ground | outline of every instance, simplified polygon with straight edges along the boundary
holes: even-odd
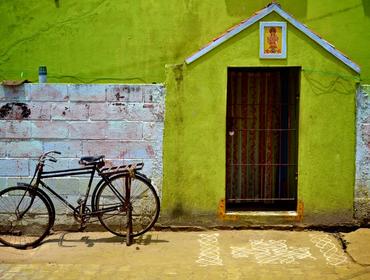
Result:
[[[0,279],[143,279],[322,279],[370,279],[370,229],[360,229],[350,233],[330,233],[318,231],[239,230],[206,231],[196,232],[167,232],[163,231],[149,232],[129,247],[125,246],[125,241],[106,232],[83,232],[73,233],[57,232],[47,238],[41,246],[30,250],[21,250],[0,246]]]

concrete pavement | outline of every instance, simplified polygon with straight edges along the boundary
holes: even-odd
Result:
[[[150,232],[135,241],[137,242],[128,248],[123,239],[113,236],[108,232],[56,233],[51,236],[40,246],[31,250],[21,250],[0,246],[0,279],[322,279],[370,279],[370,229],[360,229],[350,233],[334,234],[318,231],[239,230],[206,231],[198,232]]]

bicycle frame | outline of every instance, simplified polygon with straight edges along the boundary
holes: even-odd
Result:
[[[72,169],[59,170],[51,171],[45,171],[41,168],[39,171],[35,185],[38,186],[40,185],[46,189],[60,200],[64,204],[76,213],[78,213],[78,207],[81,206],[83,210],[87,204],[87,201],[90,193],[93,180],[96,172],[97,172],[101,179],[96,186],[100,185],[104,182],[108,184],[113,193],[118,197],[121,202],[125,205],[126,199],[113,187],[109,178],[112,174],[113,175],[118,173],[111,173],[108,175],[103,174],[96,164],[92,164],[89,166]],[[47,184],[42,179],[62,177],[73,176],[75,175],[90,175],[89,183],[88,184],[84,198],[79,204],[76,208],[54,190]],[[99,211],[91,211],[89,214],[82,210],[81,216],[94,216],[98,214],[110,211],[115,208],[112,206]]]

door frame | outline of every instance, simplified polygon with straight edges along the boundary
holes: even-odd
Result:
[[[299,113],[300,99],[301,67],[299,66],[289,66],[285,67],[228,67],[227,72],[227,79],[226,124],[226,153],[225,151],[226,156],[225,200],[225,210],[228,211],[290,211],[296,211],[298,207],[298,175],[299,141]],[[228,198],[228,179],[228,148],[229,142],[228,137],[230,108],[230,83],[229,79],[231,71],[238,72],[258,73],[267,72],[279,72],[279,75],[282,75],[281,79],[285,84],[288,88],[284,89],[290,91],[287,98],[291,98],[295,100],[293,112],[295,119],[294,118],[296,129],[294,152],[294,164],[295,178],[293,179],[294,183],[294,200],[291,200],[291,203],[288,203],[287,207],[277,206],[271,207],[271,209],[264,207],[253,207],[253,203],[251,203],[251,207],[241,206],[243,207],[235,207]],[[287,158],[291,151],[288,146],[287,152]],[[289,109],[285,113],[290,114]],[[292,84],[291,89],[287,86]],[[258,202],[258,199],[254,200]],[[254,204],[258,206],[258,203]]]

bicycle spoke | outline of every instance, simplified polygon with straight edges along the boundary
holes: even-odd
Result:
[[[159,211],[159,200],[153,187],[144,179],[139,177],[132,179],[130,199],[130,206],[121,205],[121,209],[127,209],[127,207],[132,207],[132,216],[133,236],[138,236],[151,228],[158,217]],[[121,211],[113,211],[113,208],[111,212],[101,213],[98,217],[104,227],[108,230],[117,235],[124,236],[126,235],[127,225],[127,216],[125,211],[123,216]],[[98,211],[102,210],[112,203],[115,205],[116,202],[120,203],[117,197],[114,197],[112,190],[104,184],[98,192],[96,201]],[[125,197],[126,192],[125,187],[126,179],[128,175],[120,175],[111,180],[111,185]],[[116,218],[111,217],[116,215]]]
[[[0,194],[0,206],[1,228],[0,241],[5,244],[19,248],[24,248],[38,244],[45,236],[48,233],[51,226],[51,219],[52,211],[47,201],[36,192],[31,196],[26,187],[14,187],[3,190]],[[20,217],[15,213],[21,213]]]

